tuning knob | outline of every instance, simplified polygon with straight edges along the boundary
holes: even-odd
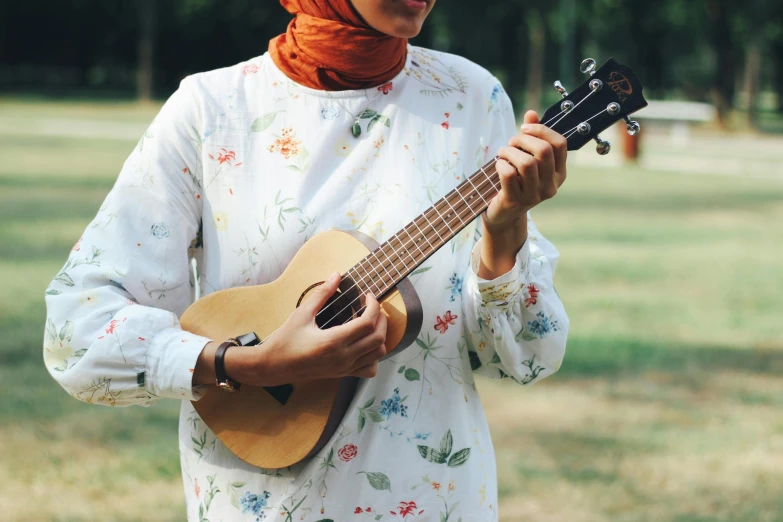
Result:
[[[626,116],[624,117],[626,124],[626,130],[629,135],[633,136],[639,133],[641,129],[640,125],[637,121],[631,120]]]
[[[580,67],[580,71],[585,74],[589,74],[591,76],[595,74],[596,70],[596,61],[591,58],[586,58],[581,62]]]
[[[566,97],[569,94],[562,84],[559,80],[556,80],[553,85],[555,89],[562,97]]]
[[[596,152],[600,155],[605,155],[609,153],[611,149],[611,143],[602,139],[599,135],[596,135],[594,139],[596,142]]]

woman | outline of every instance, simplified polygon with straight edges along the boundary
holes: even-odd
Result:
[[[189,76],[169,99],[124,166],[114,188],[47,291],[48,319],[44,353],[48,370],[69,393],[82,401],[110,405],[150,405],[164,397],[181,399],[180,448],[188,520],[440,520],[485,521],[497,519],[497,489],[493,445],[471,373],[529,384],[555,372],[563,357],[569,320],[551,282],[558,253],[536,230],[526,211],[554,194],[565,178],[566,140],[538,123],[532,111],[517,135],[510,101],[491,73],[460,57],[410,46],[406,40],[418,33],[435,0],[284,0],[283,5],[296,16],[285,34],[270,41],[268,53],[232,67]],[[182,330],[177,318],[193,300],[192,287],[208,293],[224,288],[265,283],[277,278],[306,239],[328,228],[357,229],[383,242],[497,153],[501,190],[484,214],[428,259],[411,279],[422,302],[425,323],[415,343],[406,351],[382,362],[386,322],[371,294],[363,317],[333,329],[319,330],[313,315],[338,286],[339,278],[330,280],[259,347],[232,347],[225,352],[225,372],[244,385],[274,385],[306,378],[354,375],[364,378],[338,432],[317,456],[282,470],[256,469],[234,456],[201,421],[192,404],[215,379],[215,350],[225,340],[204,338]]]

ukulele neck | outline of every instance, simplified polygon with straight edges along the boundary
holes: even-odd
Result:
[[[486,164],[350,269],[344,274],[352,280],[362,295],[369,291],[380,298],[413,272],[435,252],[442,247],[484,211],[492,199],[500,190],[500,183],[496,168],[497,156]],[[610,145],[599,138],[598,133],[620,119],[626,119],[628,133],[633,135],[639,131],[639,124],[628,119],[628,115],[646,106],[639,80],[629,68],[610,59],[595,71],[595,60],[588,59],[583,62],[582,72],[589,73],[591,77],[569,94],[557,81],[555,87],[564,98],[546,110],[541,117],[542,124],[566,137],[568,150],[577,150],[591,140],[596,138],[599,154],[608,153]]]
[[[500,190],[500,183],[496,168],[497,156],[489,162],[401,229],[350,269],[346,273],[354,282],[362,293],[371,292],[379,299],[406,277],[411,274],[433,254],[459,233],[485,210],[492,199]]]

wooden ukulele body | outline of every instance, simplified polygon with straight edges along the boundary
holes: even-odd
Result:
[[[280,468],[289,466],[313,455],[325,445],[338,427],[354,395],[359,378],[346,377],[339,379],[324,379],[292,383],[293,391],[283,404],[263,388],[245,385],[238,392],[227,393],[210,384],[206,395],[192,404],[204,422],[231,451],[244,461],[263,468]],[[267,284],[221,290],[200,298],[187,309],[180,319],[181,328],[217,341],[252,332],[263,340],[283,323],[307,295],[333,272],[345,273],[379,245],[371,237],[356,231],[329,230],[315,235],[304,244],[278,279]],[[410,281],[405,279],[380,299],[381,309],[388,319],[386,343],[388,358],[413,343],[420,330],[422,321],[421,304]],[[350,294],[353,283],[348,279],[341,281],[340,290],[348,303],[355,298]],[[361,306],[358,300],[353,305],[357,310]],[[327,326],[336,326],[341,320]]]

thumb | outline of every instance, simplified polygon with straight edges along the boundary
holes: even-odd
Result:
[[[329,277],[323,283],[313,290],[310,296],[302,305],[302,306],[307,308],[313,317],[326,303],[331,296],[332,296],[339,285],[340,281],[340,272],[335,272]]]
[[[523,120],[524,124],[536,124],[540,123],[540,121],[539,117],[535,111],[531,110],[530,110],[525,113]]]

